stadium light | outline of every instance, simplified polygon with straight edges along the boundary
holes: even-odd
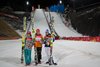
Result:
[[[62,0],[60,0],[59,3],[62,4]]]
[[[26,1],[26,5],[29,5],[29,1]]]

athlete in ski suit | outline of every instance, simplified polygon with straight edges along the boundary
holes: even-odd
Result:
[[[53,48],[53,43],[55,40],[55,36],[52,32],[50,35],[48,28],[45,33],[46,33],[45,38],[44,36],[44,41],[46,53],[48,58],[46,64],[52,65],[56,65],[58,64],[54,62],[52,53],[53,51],[52,52]]]
[[[25,62],[26,66],[29,65],[30,65],[31,61],[31,52],[33,44],[32,39],[31,33],[32,32],[28,31],[25,39],[25,45],[24,50]]]
[[[53,40],[51,34],[50,35],[48,28],[45,33],[46,33],[45,37],[44,38],[45,50],[47,55],[47,59],[48,58],[46,63],[49,63],[49,59],[52,52]]]
[[[35,50],[37,54],[37,57],[34,58],[37,58],[37,63],[35,64],[41,63],[42,55],[41,54],[43,41],[43,37],[41,33],[40,34],[40,29],[37,29],[36,32],[34,39],[34,48],[37,50]]]

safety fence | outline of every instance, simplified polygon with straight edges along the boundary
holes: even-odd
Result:
[[[57,37],[54,39],[59,40],[68,40],[81,41],[91,41],[96,42],[100,42],[100,36],[93,37],[89,37],[88,36],[84,37]]]

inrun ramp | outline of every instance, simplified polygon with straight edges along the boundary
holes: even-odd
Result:
[[[46,29],[49,29],[46,19],[43,12],[43,9],[37,9],[35,10],[34,19],[34,28],[36,29],[40,29],[42,35],[46,35],[45,34]]]

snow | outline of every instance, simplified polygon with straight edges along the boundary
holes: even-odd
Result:
[[[34,22],[35,21],[34,25],[35,29],[40,29],[42,34],[45,35],[45,32],[47,28],[49,30],[48,24],[47,23],[42,9],[36,9],[35,12],[34,20],[35,18]]]
[[[0,66],[3,67],[9,67],[7,66],[12,67],[18,67],[15,65],[20,64],[20,55],[21,47],[20,49],[21,45],[21,41],[19,40],[1,40],[0,43]]]
[[[18,14],[25,14],[25,12],[21,11],[16,11],[13,13]]]
[[[88,42],[78,41],[62,40],[57,40],[54,42],[53,53],[54,61],[57,62],[58,65],[56,66],[53,65],[49,67],[100,67],[100,42]],[[16,39],[18,40],[0,40],[0,67],[26,67],[25,64],[21,64],[20,62],[21,52],[21,39]],[[38,28],[40,29],[42,34],[44,35],[45,31],[45,28],[48,28],[48,26],[46,22],[46,20],[43,20],[44,18],[42,10],[38,9],[37,11],[36,9],[35,20],[35,29]],[[79,35],[72,32],[71,31],[71,30],[64,31],[62,30],[66,30],[65,26],[59,21],[61,21],[57,14],[56,13],[52,13],[52,15],[54,15],[56,21],[55,24],[55,28],[57,32],[58,33],[63,36],[63,35],[65,36],[69,35],[67,36],[77,36]],[[39,66],[34,66],[34,48],[33,46],[32,53],[32,62],[30,66],[27,67],[48,67],[50,66],[45,64],[45,63],[47,59],[45,51],[45,49],[43,46],[42,55],[42,64],[37,65]],[[42,20],[39,20],[40,19]],[[19,32],[20,34],[20,31]]]
[[[65,67],[63,66],[72,67],[99,67],[100,66],[99,62],[100,64],[100,46],[99,48],[100,44],[100,43],[90,42],[75,41],[67,41],[61,40],[63,41],[59,40],[61,41],[57,41],[53,44],[55,44],[54,49],[55,47],[54,51],[55,57],[56,55],[58,59],[59,58],[58,62],[60,66]],[[57,50],[58,48],[58,52]]]
[[[59,64],[55,67],[67,67],[65,66],[70,67],[100,67],[100,43],[98,42],[90,42],[74,41],[70,41],[58,40],[54,42],[53,52],[54,60]],[[0,66],[3,67],[9,67],[7,66],[14,67],[24,67],[25,65],[26,64],[22,64],[20,63],[21,47],[21,41],[20,39],[18,40],[6,40],[6,41],[4,40],[0,41]],[[43,57],[42,60],[42,64],[39,64],[38,67],[41,67],[50,66],[45,64],[46,60],[46,56],[44,47],[43,46],[42,57]],[[32,62],[31,66],[28,67],[33,67],[34,65],[33,60],[34,62],[34,50],[32,50]],[[56,66],[52,66],[50,67],[54,67]]]
[[[54,27],[59,36],[64,37],[64,36],[67,37],[72,37],[75,36],[73,37],[82,36],[81,34],[74,32],[64,25],[60,16],[60,15],[54,12],[51,12],[51,16],[55,17],[54,18]]]

